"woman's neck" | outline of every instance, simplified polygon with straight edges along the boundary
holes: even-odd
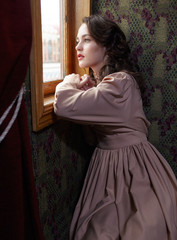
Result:
[[[97,85],[101,82],[99,74],[95,72],[93,72],[94,77],[96,82],[96,86]]]

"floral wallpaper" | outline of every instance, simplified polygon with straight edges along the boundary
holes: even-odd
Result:
[[[132,50],[132,57],[138,64],[144,78],[145,86],[145,90],[143,94],[144,109],[147,117],[151,121],[151,126],[149,130],[149,139],[159,150],[169,163],[177,177],[177,4],[176,0],[92,0],[92,13],[96,13],[107,16],[118,23],[126,35]],[[31,116],[30,81],[29,72],[26,79],[26,91],[25,98],[28,111],[28,118],[30,130],[33,159],[34,173],[39,204],[41,221],[43,227],[44,235],[46,240],[69,240],[69,228],[75,205],[79,196],[91,154],[93,150],[86,143],[82,134],[81,126],[69,122],[59,121],[55,124],[37,133],[32,131]]]
[[[132,50],[132,57],[137,64],[138,64],[144,78],[145,89],[143,95],[144,109],[147,117],[151,123],[151,126],[149,130],[149,141],[154,144],[167,160],[177,175],[177,2],[174,0],[118,0],[92,0],[92,12],[104,16],[106,16],[115,21],[123,30],[129,42],[129,45]]]

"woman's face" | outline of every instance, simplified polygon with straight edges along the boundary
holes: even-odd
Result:
[[[105,56],[106,48],[96,43],[96,41],[91,37],[86,24],[84,22],[80,27],[78,31],[76,42],[77,40],[76,50],[79,63],[79,66],[82,68],[90,67],[94,72],[98,74],[101,68],[104,66],[106,57]]]

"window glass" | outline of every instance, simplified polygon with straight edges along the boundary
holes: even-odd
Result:
[[[63,0],[41,0],[41,13],[42,35],[42,45],[43,67],[43,82],[48,82],[61,79],[63,78],[63,23],[63,15],[62,17],[63,9]]]

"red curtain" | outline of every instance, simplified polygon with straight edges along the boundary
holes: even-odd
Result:
[[[0,239],[5,240],[40,240],[44,239],[40,222],[37,198],[33,173],[32,160],[28,127],[27,122],[27,115],[23,99],[18,114],[12,126],[7,134],[0,144]],[[32,36],[31,21],[30,0],[6,0],[1,1],[0,14],[0,119],[6,110],[11,104],[18,94],[23,84],[29,63],[29,57],[31,48]],[[0,135],[3,132],[13,115],[17,105],[17,100],[0,127]]]

